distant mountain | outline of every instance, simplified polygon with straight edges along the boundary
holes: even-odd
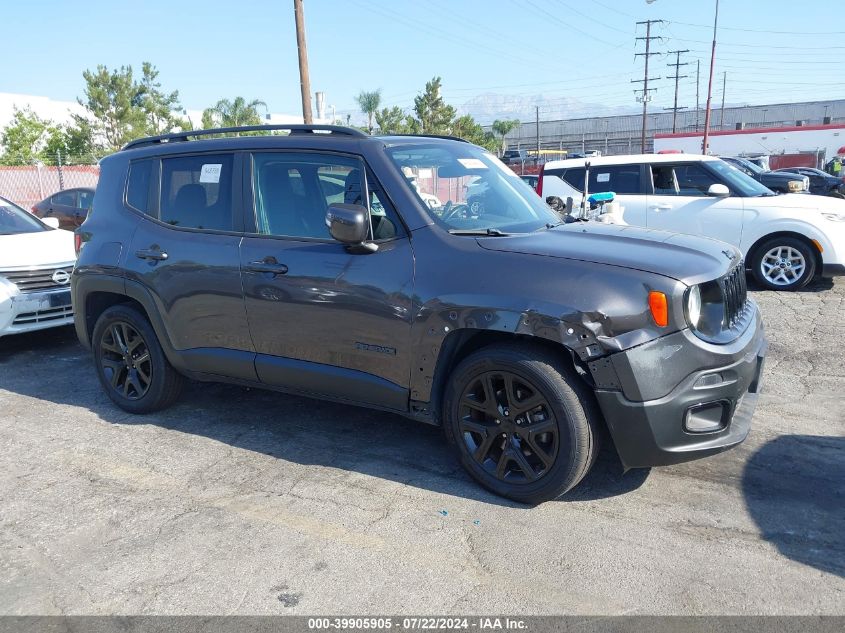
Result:
[[[574,98],[554,96],[534,95],[521,95],[487,93],[476,96],[457,108],[460,114],[470,114],[482,125],[490,124],[494,119],[518,119],[523,122],[532,122],[536,114],[535,107],[540,106],[540,120],[570,119],[585,117],[618,115],[635,113],[640,110],[636,105],[626,106],[610,106],[600,103],[591,103]]]

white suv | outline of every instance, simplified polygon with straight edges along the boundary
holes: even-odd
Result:
[[[628,155],[554,161],[545,165],[536,191],[547,200],[554,195],[564,200],[572,196],[577,207],[581,200],[585,177],[585,163],[590,162],[588,194],[613,191],[622,208],[622,219],[628,224],[714,238],[733,244],[742,251],[747,265],[761,284],[769,289],[792,290],[803,288],[816,274],[826,276],[845,275],[845,201],[827,197],[798,194],[777,195],[736,168],[715,157],[680,154],[661,155]]]

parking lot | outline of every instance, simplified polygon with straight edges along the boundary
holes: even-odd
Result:
[[[78,345],[72,328],[0,339],[0,499],[0,613],[7,614],[297,614],[442,613],[587,614],[835,614],[845,605],[845,360],[841,337],[845,327],[845,280],[818,282],[799,293],[752,292],[762,309],[770,341],[764,387],[750,437],[739,449],[675,467],[625,473],[609,449],[583,484],[561,500],[530,509],[501,499],[475,486],[446,448],[440,430],[387,414],[232,386],[192,384],[174,409],[136,418],[114,407],[100,388],[87,352]]]

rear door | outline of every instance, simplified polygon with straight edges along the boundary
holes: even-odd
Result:
[[[714,238],[739,246],[742,235],[744,206],[742,198],[735,195],[716,197],[708,195],[707,191],[712,184],[723,184],[730,187],[700,162],[688,163],[658,163],[647,165],[651,189],[647,197],[647,227]]]
[[[143,214],[133,237],[126,264],[130,279],[141,283],[152,296],[174,347],[182,353],[192,370],[254,380],[254,350],[250,336],[242,294],[238,248],[242,233],[240,155],[224,152],[164,157],[159,161],[150,159],[134,162],[130,166],[127,205]]]
[[[369,254],[351,253],[346,246],[332,239],[324,220],[329,203],[362,204],[361,177],[365,165],[359,157],[325,152],[270,151],[253,153],[245,181],[245,189],[252,193],[246,220],[249,232],[243,239],[240,255],[244,293],[251,333],[256,349],[256,368],[261,382],[399,410],[407,408],[411,350],[410,345],[414,260],[410,240],[380,187],[370,177],[371,213],[378,250]]]

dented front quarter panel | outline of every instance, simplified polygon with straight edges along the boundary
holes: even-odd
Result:
[[[491,250],[479,247],[478,241],[502,238],[477,238],[452,236],[434,226],[414,231],[416,280],[412,348],[416,350],[410,378],[411,400],[427,403],[431,398],[439,357],[448,338],[464,331],[490,331],[536,337],[559,343],[587,362],[639,345],[683,328],[683,295],[687,285],[666,276],[607,264]],[[672,307],[669,326],[662,328],[655,325],[648,307],[648,294],[652,289],[667,293]],[[436,242],[449,239],[448,246]]]

